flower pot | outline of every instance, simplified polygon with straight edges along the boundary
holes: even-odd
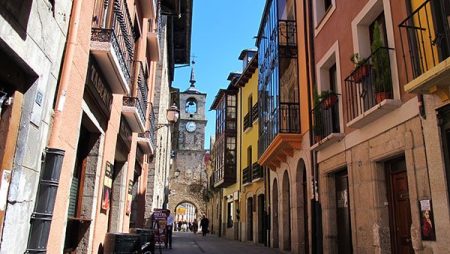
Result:
[[[353,72],[352,77],[354,82],[359,83],[366,77],[367,77],[369,73],[370,65],[365,64],[360,66]]]
[[[375,99],[377,104],[381,103],[382,101],[386,99],[391,98],[390,92],[376,92],[375,95]]]
[[[337,95],[336,94],[332,94],[330,95],[326,98],[323,100],[323,104],[325,109],[329,109],[336,104],[336,103],[338,99]]]

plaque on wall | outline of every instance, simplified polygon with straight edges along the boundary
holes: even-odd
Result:
[[[102,206],[101,204],[102,209],[106,211],[107,210],[110,208],[111,190],[112,186],[112,180],[113,166],[114,165],[109,162],[106,162],[105,174],[104,179],[102,195]]]
[[[128,190],[128,194],[127,205],[126,214],[129,215],[131,214],[131,209],[132,197],[133,199],[132,195],[133,185],[133,180],[130,179],[129,181]]]
[[[424,200],[419,200],[419,206],[421,222],[421,232],[422,240],[425,241],[435,241],[436,239],[435,229],[434,224],[434,219],[432,207],[432,203],[430,199],[422,199]]]

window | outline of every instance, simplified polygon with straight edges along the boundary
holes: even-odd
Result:
[[[334,9],[335,4],[335,0],[315,0],[313,4],[315,5],[313,6],[314,10],[315,26],[319,28],[325,21],[329,15],[327,15],[327,14],[332,12],[335,8]]]
[[[228,202],[227,207],[227,227],[233,227],[233,202]]]
[[[370,44],[371,45],[373,45],[374,39],[375,38],[374,33],[375,24],[378,23],[380,26],[380,30],[383,48],[387,46],[387,36],[386,29],[384,12],[383,11],[369,26]]]
[[[197,113],[197,102],[195,98],[189,98],[186,102],[185,108],[185,112],[191,114]]]
[[[331,106],[331,123],[332,133],[338,133],[340,132],[339,121],[339,109],[337,106],[333,106],[332,108]],[[329,68],[329,85],[330,91],[337,93],[337,73],[336,64],[335,64]]]

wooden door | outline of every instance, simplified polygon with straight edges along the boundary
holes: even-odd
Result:
[[[249,241],[253,241],[253,198],[248,198],[247,201],[247,240]]]
[[[350,207],[349,199],[348,182],[348,174],[346,170],[340,172],[335,175],[336,199],[337,239],[338,237],[338,253],[348,254],[352,253],[352,237],[351,230]]]
[[[397,254],[407,254],[414,253],[411,242],[410,227],[412,222],[407,178],[406,165],[404,158],[394,160],[386,163],[388,178],[389,201],[391,242],[392,253]]]

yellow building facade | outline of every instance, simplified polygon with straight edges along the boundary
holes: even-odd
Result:
[[[239,146],[238,159],[238,166],[241,176],[240,219],[240,240],[258,243],[265,243],[266,235],[266,230],[264,225],[265,207],[264,170],[257,162],[258,158],[258,138],[259,134],[258,111],[258,63],[256,50],[243,50],[238,60],[243,60],[243,72],[235,84],[239,88],[238,99],[238,110],[239,114],[238,137]]]

